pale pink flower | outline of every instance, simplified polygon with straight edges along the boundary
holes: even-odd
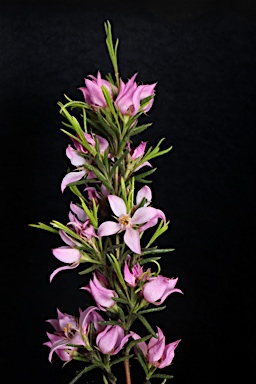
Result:
[[[90,279],[89,283],[86,287],[81,287],[81,289],[87,290],[93,297],[95,301],[97,306],[100,310],[105,311],[109,308],[113,307],[116,303],[113,299],[114,297],[118,297],[117,293],[114,291],[105,287],[100,281],[97,277],[95,273],[93,275],[93,279]]]
[[[159,275],[155,277],[148,278],[142,289],[142,292],[145,300],[150,303],[156,305],[161,305],[168,296],[174,292],[183,293],[180,289],[176,288],[175,287],[178,280],[178,278],[174,279],[175,278],[168,278],[161,275]]]
[[[151,227],[151,223],[156,217],[160,217],[160,212],[161,212],[161,216],[165,221],[165,217],[163,212],[154,208],[152,207],[144,207],[138,208],[132,216],[128,213],[124,200],[117,196],[113,195],[108,195],[108,199],[112,210],[116,217],[119,222],[108,221],[104,222],[99,226],[98,231],[98,236],[109,236],[119,232],[125,231],[124,237],[124,241],[129,248],[135,253],[140,254],[141,252],[140,239],[139,232],[136,227],[143,224],[147,224]]]
[[[50,351],[48,359],[52,363],[52,356],[54,352],[58,355],[60,359],[64,361],[68,361],[72,359],[73,353],[77,352],[77,347],[72,347],[67,344],[72,344],[80,346],[84,346],[85,344],[80,334],[77,320],[74,316],[63,313],[57,309],[58,318],[46,320],[48,322],[54,327],[56,333],[52,334],[47,332],[49,340],[43,344],[50,347]]]

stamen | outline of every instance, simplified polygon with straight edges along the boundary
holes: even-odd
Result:
[[[122,215],[121,217],[120,215],[119,222],[120,224],[126,226],[128,225],[130,221],[130,217],[127,215]]]

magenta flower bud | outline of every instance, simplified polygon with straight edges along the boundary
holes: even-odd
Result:
[[[109,308],[113,307],[116,303],[113,299],[113,297],[118,297],[117,293],[115,291],[105,288],[97,278],[95,273],[94,272],[93,281],[91,278],[88,286],[80,288],[86,290],[93,296],[97,306],[100,310],[105,311]]]
[[[118,353],[120,351],[131,335],[132,334],[129,334],[125,336],[124,333],[124,329],[120,326],[116,325],[112,326],[113,325],[108,325],[105,329],[105,330],[98,334],[97,338],[96,339],[96,343],[98,347],[103,354],[109,354],[114,355]]]
[[[178,278],[174,279],[167,278],[161,275],[156,276],[158,277],[154,277],[148,278],[147,282],[144,285],[142,290],[143,294],[145,300],[150,303],[156,305],[161,305],[168,296],[172,293],[176,292],[183,293],[180,289],[176,288],[175,287],[176,284],[178,280]]]

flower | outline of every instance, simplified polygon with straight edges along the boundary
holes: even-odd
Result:
[[[144,207],[138,208],[135,212],[132,217],[127,213],[127,209],[125,203],[123,199],[117,196],[113,195],[108,195],[108,199],[112,210],[117,217],[118,223],[112,221],[108,221],[104,222],[99,226],[98,231],[98,236],[108,236],[117,233],[121,231],[125,231],[124,237],[124,241],[129,248],[134,252],[138,254],[141,254],[140,238],[138,230],[133,228],[135,226],[146,223],[145,230],[147,225],[151,227],[152,219],[156,225],[158,217],[162,217],[165,221],[165,216],[163,212],[152,207]]]
[[[95,174],[91,171],[85,171],[84,165],[89,162],[79,153],[83,153],[87,154],[88,150],[83,147],[79,142],[74,139],[72,139],[75,149],[69,144],[66,150],[66,155],[70,160],[71,164],[77,167],[75,171],[71,171],[65,175],[61,183],[61,189],[62,193],[63,193],[67,185],[71,183],[76,182],[82,179],[86,174],[88,178],[95,178]],[[89,145],[94,148],[96,144],[94,137],[98,139],[100,151],[101,153],[105,151],[109,145],[106,139],[98,135],[94,135],[90,134],[84,132],[84,136]]]
[[[95,272],[93,275],[93,280],[91,279],[90,278],[89,285],[81,288],[82,289],[87,290],[93,297],[95,301],[97,306],[100,310],[105,311],[109,308],[110,308],[116,305],[116,303],[113,299],[113,297],[118,297],[117,293],[114,291],[103,286],[99,279],[97,277]]]
[[[108,325],[105,329],[105,330],[98,334],[97,338],[96,339],[96,343],[98,347],[103,354],[109,354],[114,355],[118,353],[122,348],[129,338],[130,338],[131,334],[129,334],[125,336],[124,334],[124,330],[121,326],[117,325]]]
[[[168,278],[161,275],[159,275],[155,277],[148,278],[142,289],[142,292],[145,300],[150,303],[156,305],[161,305],[166,298],[172,293],[176,292],[183,293],[180,289],[176,288],[175,287],[176,284],[178,280],[178,278],[174,279],[175,278]]]
[[[141,160],[142,156],[144,155],[147,142],[145,142],[141,141],[141,142],[137,147],[132,149],[130,146],[130,142],[127,143],[127,147],[130,152],[128,157],[128,159],[130,155],[130,158],[133,162],[134,161],[137,159],[139,160],[137,162]],[[137,171],[143,167],[146,166],[152,167],[151,163],[147,161],[138,166],[135,166],[134,172],[135,171]]]
[[[82,334],[83,335],[87,334],[89,331],[90,324],[92,324],[96,333],[98,333],[102,331],[105,327],[104,325],[99,323],[100,322],[105,320],[101,316],[97,311],[100,309],[94,306],[89,306],[86,310],[82,311],[83,310],[79,309],[79,328]]]
[[[149,341],[148,345],[144,342],[140,342],[136,345],[138,346],[148,362],[150,363],[150,365],[161,369],[171,364],[174,357],[174,351],[177,346],[181,340],[181,339],[171,343],[165,346],[165,337],[161,329],[157,327],[158,332],[156,334],[158,338],[152,337]],[[130,332],[133,339],[136,340],[141,338],[139,335],[133,332]]]
[[[47,332],[48,339],[50,340],[42,344],[50,347],[50,351],[48,359],[52,363],[52,356],[54,352],[58,355],[60,359],[64,361],[68,361],[72,359],[73,355],[77,352],[77,347],[67,345],[69,344],[78,345],[84,346],[85,344],[80,334],[77,319],[73,316],[62,312],[57,309],[58,318],[46,320],[48,322],[54,327],[56,333],[52,334]]]
[[[130,286],[135,287],[140,279],[141,280],[143,281],[146,280],[147,277],[151,270],[149,267],[146,272],[143,271],[143,267],[138,263],[135,263],[131,270],[131,272],[128,266],[128,262],[130,259],[130,255],[128,255],[125,261],[124,268],[124,279]]]
[[[67,245],[58,247],[52,249],[52,254],[60,261],[70,265],[57,268],[50,276],[50,283],[54,276],[61,271],[69,269],[73,269],[77,267],[81,262],[91,261],[91,259],[85,254],[80,251],[77,247],[81,247],[83,245],[79,241],[75,240],[70,236],[63,230],[59,230],[59,234],[61,238]],[[70,221],[66,224],[69,228],[81,237],[81,240],[88,241],[93,237],[97,237],[93,227],[83,209],[76,205],[71,202],[70,204],[69,219]]]
[[[143,112],[148,112],[152,106],[153,102],[154,90],[156,83],[149,85],[137,85],[135,81],[137,74],[136,72],[132,77],[126,84],[120,78],[120,90],[117,97],[115,101],[115,105],[120,111],[124,115],[134,116],[139,112],[141,105],[141,101],[146,98],[153,96],[142,109]]]
[[[117,91],[117,87],[110,83],[109,81],[102,79],[100,71],[97,72],[97,77],[93,76],[94,75],[89,75],[90,79],[85,79],[85,83],[86,87],[80,87],[79,90],[81,90],[83,94],[85,101],[88,105],[92,105],[93,109],[97,109],[97,107],[107,108],[107,104],[104,95],[102,91],[102,86],[103,86],[107,89],[109,93],[111,98],[113,98],[114,92],[116,95]]]

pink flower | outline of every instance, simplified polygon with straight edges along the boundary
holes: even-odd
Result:
[[[142,288],[142,292],[145,300],[150,303],[158,306],[162,304],[167,297],[171,294],[175,292],[183,293],[180,289],[176,288],[175,287],[176,284],[178,280],[178,278],[174,279],[174,278],[170,279],[161,275],[156,276],[158,277],[153,277],[149,278]]]
[[[103,324],[99,324],[99,322],[104,321],[104,320],[101,315],[96,311],[100,310],[95,306],[91,306],[87,308],[87,309],[83,311],[79,309],[80,318],[79,316],[79,328],[82,334],[83,335],[87,334],[89,331],[90,324],[92,324],[96,333],[102,332],[105,327]]]
[[[116,303],[113,299],[113,297],[118,297],[117,293],[116,292],[105,287],[103,285],[97,277],[95,273],[93,275],[93,281],[91,278],[88,286],[80,288],[86,290],[93,296],[97,306],[100,310],[105,311],[109,308],[113,307]]]
[[[86,87],[81,87],[79,88],[82,92],[84,96],[85,100],[85,101],[88,105],[92,105],[93,108],[99,107],[106,108],[107,104],[104,96],[102,90],[102,86],[104,86],[108,91],[112,99],[115,92],[116,94],[117,92],[117,87],[112,84],[108,81],[101,78],[101,74],[98,70],[97,77],[95,77],[91,75],[87,76],[91,78],[91,80],[87,79],[85,79],[85,83]]]
[[[124,270],[124,279],[130,286],[135,287],[140,279],[141,280],[143,281],[146,280],[147,277],[151,271],[150,267],[145,273],[143,270],[143,269],[139,263],[137,263],[132,267],[131,272],[128,266],[128,262],[130,259],[130,255],[128,255],[125,261]]]
[[[61,183],[61,190],[63,193],[67,185],[80,180],[85,176],[89,178],[96,178],[95,174],[91,171],[86,171],[83,165],[89,162],[79,153],[88,153],[88,150],[83,147],[78,141],[72,139],[75,149],[69,144],[66,150],[66,154],[70,161],[72,165],[76,166],[76,170],[72,171],[65,175]],[[101,153],[105,151],[109,144],[108,144],[107,140],[102,137],[98,135],[92,135],[84,132],[85,139],[91,147],[95,147],[96,143],[94,137],[98,139],[100,151]]]
[[[145,142],[141,141],[141,142],[136,148],[132,149],[131,149],[129,141],[127,144],[128,149],[130,150],[131,160],[141,159],[145,152],[145,150],[147,142]],[[152,164],[147,161],[145,162],[139,166],[136,167],[134,171],[138,171],[140,169],[145,166],[148,166],[152,168]]]
[[[124,329],[120,326],[116,325],[112,326],[113,325],[108,325],[105,329],[105,330],[98,334],[97,338],[96,339],[96,343],[98,347],[103,354],[109,354],[114,355],[118,353],[120,351],[131,335],[132,334],[129,334],[125,336],[124,333]]]
[[[67,235],[64,231],[60,230],[59,232],[60,236],[62,239],[67,245],[52,249],[52,254],[60,261],[64,263],[69,264],[68,266],[64,266],[56,269],[54,271],[50,276],[50,282],[51,282],[54,276],[61,271],[69,269],[73,269],[77,267],[79,264],[82,257],[82,253],[77,249],[75,247],[82,244],[78,244],[80,243],[74,241],[71,237]]]
[[[112,210],[116,216],[118,222],[108,221],[101,224],[98,229],[98,236],[109,236],[118,232],[125,231],[124,237],[124,241],[129,248],[135,253],[140,254],[141,252],[140,240],[139,231],[133,227],[135,226],[144,224],[145,229],[150,226],[152,226],[152,219],[156,225],[156,218],[160,217],[160,211],[161,213],[161,217],[165,220],[163,212],[152,207],[144,207],[138,208],[135,212],[132,217],[127,212],[126,206],[124,200],[117,196],[113,195],[108,195],[108,199]]]
[[[177,346],[181,340],[178,340],[167,345],[165,345],[165,337],[161,329],[157,327],[158,331],[156,334],[159,338],[152,337],[149,342],[148,345],[144,342],[140,342],[136,345],[138,345],[146,359],[150,364],[150,365],[161,369],[171,364],[174,357],[174,351]],[[141,337],[137,334],[131,331],[131,336],[135,341]]]
[[[50,319],[45,321],[49,322],[54,328],[56,333],[52,334],[47,332],[49,340],[43,344],[50,347],[50,351],[48,359],[52,363],[52,356],[54,352],[58,355],[60,359],[64,361],[68,361],[72,359],[73,354],[77,351],[77,347],[71,347],[66,344],[71,344],[84,346],[85,344],[80,334],[77,319],[73,316],[63,313],[57,309],[58,317],[57,319]]]
[[[115,102],[116,107],[120,110],[120,112],[124,115],[134,116],[139,112],[142,100],[150,96],[154,95],[154,90],[156,83],[149,85],[137,85],[135,80],[137,73],[132,76],[125,85],[121,78],[120,81],[120,90]],[[153,103],[153,97],[152,97],[142,109],[144,113],[145,112],[149,111]]]

